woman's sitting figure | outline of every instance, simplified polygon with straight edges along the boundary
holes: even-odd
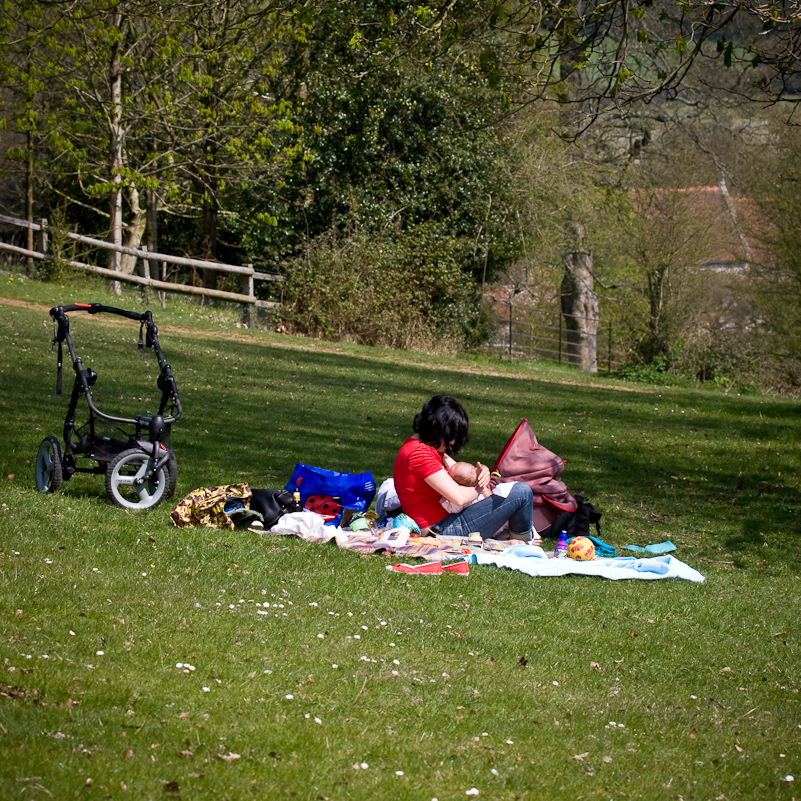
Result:
[[[395,488],[404,512],[415,520],[424,534],[431,533],[447,536],[466,537],[473,532],[479,532],[484,539],[491,538],[508,522],[510,539],[540,545],[541,539],[532,526],[533,498],[531,490],[524,482],[514,482],[506,495],[492,493],[485,496],[490,480],[489,468],[477,461],[472,482],[466,486],[456,482],[450,472],[456,463],[453,457],[468,440],[468,417],[461,405],[451,397],[440,395],[432,398],[414,418],[413,435],[405,440],[396,458],[393,473]],[[444,499],[461,509],[449,513],[442,506],[440,499]],[[470,475],[457,468],[458,475]]]

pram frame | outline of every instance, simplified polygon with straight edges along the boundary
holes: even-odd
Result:
[[[171,425],[179,419],[182,413],[181,401],[171,367],[164,357],[151,311],[135,312],[95,303],[76,303],[50,308],[50,314],[54,321],[53,349],[58,348],[56,394],[62,394],[63,345],[67,347],[75,375],[71,396],[63,427],[64,452],[55,437],[46,437],[40,446],[36,470],[37,486],[41,492],[55,492],[62,480],[68,480],[76,473],[106,474],[106,490],[115,504],[128,508],[148,508],[156,505],[174,490],[178,467],[170,443]],[[97,380],[97,372],[85,368],[73,345],[67,313],[78,312],[114,314],[140,323],[139,348],[153,348],[159,365],[158,388],[162,391],[157,414],[126,417],[104,413],[95,405],[91,388]],[[97,436],[95,432],[96,418],[115,424],[134,426],[134,435],[119,427],[126,440]],[[76,431],[89,427],[89,433],[75,439],[77,406],[82,397],[86,398],[89,409],[89,420]],[[75,462],[80,456],[98,462],[93,467],[81,467]],[[120,488],[126,485],[132,487],[136,497],[133,501],[126,497]]]

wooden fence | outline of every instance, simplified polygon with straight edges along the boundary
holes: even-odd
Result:
[[[280,306],[277,302],[259,300],[255,295],[255,281],[283,281],[283,276],[255,271],[252,265],[234,265],[151,252],[146,248],[132,249],[65,230],[62,234],[74,242],[135,257],[141,261],[142,275],[130,274],[64,258],[65,263],[75,268],[101,275],[115,281],[136,284],[164,292],[168,291],[219,299],[243,304],[246,318],[250,317],[255,308],[270,308]],[[155,264],[169,264],[241,275],[246,292],[239,293],[175,283],[151,277],[151,265]],[[49,229],[46,218],[35,223],[0,214],[0,222],[25,229],[32,229],[35,233],[35,250],[30,250],[0,241],[0,250],[28,258],[42,260],[53,256],[49,251]]]

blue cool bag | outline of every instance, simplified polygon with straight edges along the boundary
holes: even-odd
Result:
[[[297,463],[295,467],[292,476],[285,486],[286,490],[293,492],[298,488],[301,498],[301,504],[305,504],[307,497],[317,495],[330,496],[341,499],[341,511],[335,518],[327,522],[326,525],[340,525],[343,511],[364,512],[369,508],[376,494],[375,480],[370,472],[355,474],[328,470]]]

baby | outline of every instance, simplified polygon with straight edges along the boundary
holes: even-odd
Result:
[[[465,462],[455,462],[448,471],[452,479],[461,486],[475,487],[478,479],[478,469],[475,465]],[[468,505],[479,502],[494,493],[507,498],[513,483],[497,484],[492,492],[487,486],[471,504],[459,505],[454,503],[443,497],[440,498],[440,503],[449,514],[458,514]]]

